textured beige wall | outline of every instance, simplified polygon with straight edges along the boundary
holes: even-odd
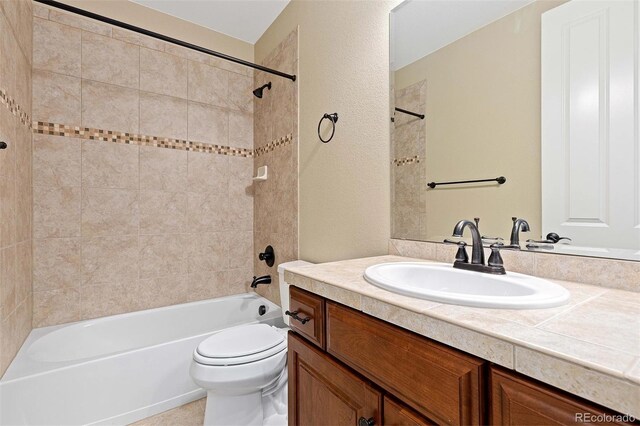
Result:
[[[7,143],[7,148],[0,151],[0,377],[4,373],[30,331],[32,327],[32,279],[31,275],[32,253],[32,190],[31,146],[32,138],[30,126],[31,112],[32,13],[30,1],[1,1],[0,6],[0,90],[3,94],[0,104],[0,140]]]
[[[395,72],[396,91],[426,78],[427,83],[427,99],[425,124],[427,131],[426,171],[427,181],[441,181],[492,178],[502,175],[507,178],[506,184],[465,187],[444,187],[432,190],[423,185],[422,191],[426,192],[426,216],[428,240],[439,240],[450,235],[456,220],[480,217],[482,235],[509,237],[512,216],[524,217],[529,221],[533,232],[526,237],[540,237],[541,219],[540,131],[540,22],[542,13],[564,1],[538,1],[482,28],[463,38]]]
[[[76,7],[152,31],[243,59],[253,61],[253,45],[243,41],[175,17],[160,12],[128,0],[60,0],[60,2]]]
[[[389,124],[389,12],[399,1],[306,1],[294,0],[288,5],[255,46],[255,57],[259,62],[291,31],[299,24],[299,110],[300,154],[299,165],[300,258],[318,262],[386,253],[390,229]],[[336,135],[330,143],[322,145],[317,136],[318,120],[326,113],[339,113]]]

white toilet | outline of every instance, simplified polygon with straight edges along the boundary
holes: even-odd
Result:
[[[194,352],[190,373],[195,383],[207,390],[207,398],[204,424],[215,426],[262,426],[266,424],[270,426],[286,425],[287,371],[286,367],[287,353],[287,328],[279,328],[265,324],[250,324],[227,329],[213,335],[200,343]],[[283,313],[288,309],[289,299],[288,285],[284,282],[284,271],[287,267],[307,265],[305,261],[293,261],[278,266],[282,311],[285,324],[289,324],[288,317]]]

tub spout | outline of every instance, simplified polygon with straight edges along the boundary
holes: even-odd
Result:
[[[258,285],[263,284],[270,284],[272,281],[270,274],[258,277],[254,276],[251,284],[251,288],[256,288]]]

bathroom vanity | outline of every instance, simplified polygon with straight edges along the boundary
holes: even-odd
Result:
[[[517,346],[505,338],[492,340],[490,326],[482,333],[477,333],[485,320],[479,312],[476,329],[446,322],[429,315],[430,310],[458,308],[470,315],[476,309],[436,304],[393,294],[372,286],[360,277],[366,266],[391,260],[400,261],[407,259],[391,256],[294,268],[287,272],[286,281],[291,285],[289,310],[293,315],[289,337],[289,425],[352,425],[511,424],[515,425],[578,424],[591,415],[595,424],[624,424],[624,416],[606,418],[602,416],[621,414],[616,411],[513,370],[518,362]],[[637,415],[640,392],[637,382],[623,389]],[[591,391],[616,395],[611,385],[594,377]],[[580,382],[582,376],[569,377],[573,372],[567,368],[552,373],[563,380]],[[501,357],[503,350],[512,357]],[[551,361],[546,367],[554,368]]]

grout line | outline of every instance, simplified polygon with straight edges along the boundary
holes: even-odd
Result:
[[[533,326],[534,328],[538,328],[544,325],[552,320],[557,318],[562,315],[567,314],[574,310],[578,307],[595,299],[601,296],[606,293],[608,289],[604,287],[600,287],[602,291],[590,297],[586,298],[586,299],[571,306],[567,307],[567,309],[560,312],[538,323]],[[547,329],[543,331],[548,331]]]

